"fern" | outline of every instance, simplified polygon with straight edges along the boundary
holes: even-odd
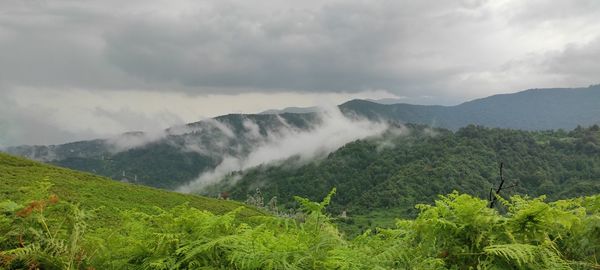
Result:
[[[439,269],[598,269],[598,253],[600,249],[600,214],[595,204],[600,202],[598,196],[547,203],[541,198],[515,197],[501,201],[508,211],[504,215],[488,207],[485,200],[456,192],[441,197],[432,205],[419,205],[420,213],[414,220],[397,220],[396,228],[368,230],[352,240],[345,239],[325,210],[335,193],[334,188],[320,203],[297,197],[304,214],[291,218],[264,216],[240,219],[239,214],[243,208],[219,215],[197,209],[185,204],[168,209],[157,208],[144,212],[135,210],[121,211],[113,227],[90,229],[86,224],[94,212],[45,194],[30,192],[31,199],[20,203],[10,202],[0,203],[0,269],[38,268],[43,269],[85,269],[91,266],[100,269]],[[49,189],[48,185],[42,184],[42,188]]]
[[[15,218],[10,225],[5,227],[6,235],[18,239],[15,247],[2,251],[0,255],[8,258],[1,261],[5,266],[24,264],[31,268],[66,269],[80,269],[85,267],[89,259],[83,245],[86,223],[90,215],[75,205],[62,201],[55,194],[49,195],[48,191],[52,185],[46,179],[30,187],[23,188],[24,193],[28,195],[29,201],[22,206],[11,202],[2,203],[4,211],[14,212]]]
[[[494,245],[484,248],[484,251],[487,255],[500,257],[507,261],[511,265],[521,268],[536,269],[571,269],[568,263],[559,256],[555,251],[545,246],[537,246],[526,244],[504,244],[502,245]]]

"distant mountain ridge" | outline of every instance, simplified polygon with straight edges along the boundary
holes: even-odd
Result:
[[[288,107],[280,110],[276,109],[272,109],[261,112],[258,114],[275,114],[292,113],[299,114],[310,113],[314,113],[320,111],[320,108],[315,106],[311,106],[313,107]]]
[[[472,124],[494,127],[527,130],[572,129],[579,125],[586,126],[600,123],[600,85],[596,85],[585,88],[532,89],[512,94],[504,94],[496,95],[463,103],[455,106],[418,105],[406,104],[380,104],[363,100],[352,100],[339,106],[347,114],[354,114],[374,119],[397,121],[404,123],[414,123],[430,125],[436,127],[448,128],[454,130]]]
[[[214,169],[228,156],[243,157],[266,140],[269,135],[291,130],[308,130],[319,128],[321,120],[317,112],[299,113],[288,112],[276,114],[230,114],[167,129],[164,133],[157,136],[140,132],[130,132],[111,139],[101,139],[46,146],[24,146],[10,147],[3,150],[9,153],[70,168],[94,173],[120,180],[169,189],[173,189],[194,179],[201,173]],[[570,130],[579,125],[586,126],[600,123],[600,85],[584,88],[562,89],[533,89],[511,94],[496,95],[463,103],[455,106],[396,104],[385,105],[363,100],[352,100],[340,105],[340,111],[348,118],[363,118],[394,123],[414,123],[456,130],[470,124],[504,128],[528,130],[565,129]]]

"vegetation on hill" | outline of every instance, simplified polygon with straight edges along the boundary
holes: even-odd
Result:
[[[95,221],[90,225],[97,227],[115,223],[116,213],[120,211],[135,209],[144,212],[154,211],[155,206],[167,209],[186,203],[191,207],[220,214],[226,213],[243,205],[233,201],[225,201],[198,196],[182,194],[143,186],[122,183],[102,177],[44,164],[0,153],[0,201],[8,200],[21,201],[28,194],[24,187],[33,186],[39,181],[46,179],[52,186],[49,191],[62,200],[78,204],[84,209],[97,209]],[[239,215],[244,216],[263,215],[263,213],[248,207]]]
[[[78,205],[63,201],[47,191],[50,186],[47,182],[41,182],[19,201],[2,201],[0,207],[0,269],[597,269],[600,249],[600,196],[596,196],[546,203],[543,198],[530,199],[516,196],[508,200],[499,198],[507,213],[503,214],[488,207],[488,201],[455,192],[439,198],[433,205],[419,205],[420,214],[414,220],[398,220],[395,228],[369,231],[351,240],[343,237],[324,210],[330,201],[333,191],[320,203],[297,197],[304,214],[290,218],[257,216],[252,224],[236,219],[242,207],[220,216],[185,205],[166,210],[156,207],[153,212],[126,211],[115,215],[121,219],[117,226],[90,230],[88,224],[94,221],[94,213]]]
[[[237,203],[178,194],[145,187],[120,183],[94,176],[0,154],[1,189],[0,206],[0,269],[385,269],[597,269],[600,249],[600,195],[550,202],[545,202],[544,197],[532,198],[514,196],[508,200],[498,196],[499,210],[488,207],[489,201],[456,192],[440,197],[431,205],[417,205],[418,213],[414,219],[399,219],[393,228],[370,230],[355,238],[350,238],[338,230],[326,208],[331,203],[335,188],[319,203],[300,197],[295,198],[302,212],[288,217],[269,216]]]
[[[596,126],[585,128],[580,127],[572,131],[523,131],[487,128],[472,125],[461,129],[456,132],[413,125],[399,131],[392,129],[382,137],[356,141],[345,146],[323,159],[313,161],[303,165],[296,165],[293,160],[277,165],[266,165],[246,171],[233,173],[221,184],[209,189],[206,193],[228,191],[233,198],[243,201],[259,189],[266,200],[277,196],[278,203],[285,208],[294,207],[297,203],[291,199],[294,195],[304,196],[314,200],[325,195],[324,191],[336,186],[340,194],[332,200],[332,211],[339,213],[345,210],[350,214],[364,214],[372,210],[391,209],[394,215],[413,216],[417,213],[413,206],[419,203],[431,203],[440,194],[446,194],[454,190],[484,198],[488,198],[490,189],[499,183],[498,163],[504,162],[507,186],[518,185],[506,190],[506,194],[527,194],[531,196],[547,195],[551,200],[600,193],[600,128]]]

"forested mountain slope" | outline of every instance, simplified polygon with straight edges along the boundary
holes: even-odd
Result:
[[[422,126],[410,126],[410,128],[392,129],[382,136],[354,142],[346,145],[325,158],[299,165],[293,159],[278,165],[266,165],[229,175],[222,184],[213,187],[205,192],[212,193],[227,191],[237,200],[244,200],[258,188],[267,200],[276,196],[280,204],[293,206],[292,195],[299,195],[314,199],[324,196],[325,192],[335,186],[339,194],[333,199],[332,206],[338,213],[344,210],[356,213],[363,213],[376,209],[399,208],[409,215],[416,213],[415,204],[432,202],[438,194],[446,194],[454,190],[487,198],[491,188],[499,184],[499,162],[505,163],[504,175],[508,186],[517,185],[506,190],[506,194],[524,194],[535,196],[545,194],[554,199],[600,193],[600,129],[597,125],[589,128],[578,128],[570,132],[556,131],[522,131],[469,126],[454,132],[442,129],[432,129]]]

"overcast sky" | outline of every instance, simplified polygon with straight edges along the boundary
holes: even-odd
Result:
[[[75,140],[109,136],[131,130],[153,130],[230,112],[255,112],[292,106],[309,106],[327,103],[340,103],[351,98],[400,98],[412,103],[452,105],[475,98],[533,88],[586,86],[600,82],[600,0],[465,0],[461,1],[399,0],[294,1],[278,0],[244,1],[212,0],[127,0],[84,1],[80,0],[0,0],[0,145],[60,143]]]

